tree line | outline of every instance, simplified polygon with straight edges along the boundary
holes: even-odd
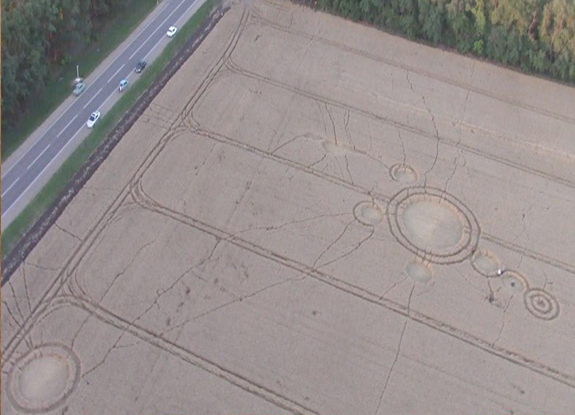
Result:
[[[421,39],[436,45],[452,47],[463,53],[468,53],[529,72],[543,74],[567,82],[575,83],[575,0],[303,0],[304,3],[313,3],[321,9],[358,21],[362,21],[395,33],[401,34],[411,39]]]
[[[456,48],[461,52],[487,58],[500,63],[517,67],[524,71],[543,74],[565,81],[575,83],[575,0],[298,0],[303,3],[314,4],[324,10],[358,21],[362,21],[408,37]],[[72,61],[75,53],[97,36],[98,23],[133,0],[3,0],[1,4],[2,70],[2,128],[15,122],[19,115],[35,98],[46,82],[58,69]]]
[[[14,122],[21,111],[35,99],[36,92],[41,91],[49,77],[56,75],[57,69],[71,62],[75,51],[80,50],[97,36],[98,23],[132,0],[1,0],[1,35],[2,41],[1,56],[2,128]]]

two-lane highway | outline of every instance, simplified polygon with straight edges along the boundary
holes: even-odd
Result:
[[[205,0],[163,0],[162,8],[151,21],[144,24],[132,41],[125,45],[116,58],[93,80],[88,79],[85,91],[75,99],[56,121],[43,132],[40,137],[18,160],[11,164],[7,171],[2,171],[1,215],[3,231],[25,205],[49,178],[56,168],[66,160],[64,156],[69,154],[70,147],[76,147],[89,132],[86,123],[91,113],[96,110],[100,110],[105,118],[106,105],[111,98],[119,98],[121,94],[118,89],[121,78],[127,78],[131,84],[137,80],[138,75],[133,70],[140,59],[147,59],[158,46],[164,47],[170,40],[165,34],[171,25],[181,26],[200,5]]]

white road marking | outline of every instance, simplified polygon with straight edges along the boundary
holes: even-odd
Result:
[[[156,33],[158,29],[156,29],[145,41],[129,58],[130,61],[135,55],[139,53],[140,50],[151,37]]]
[[[108,83],[114,79],[119,72],[124,68],[125,64],[123,64],[112,76],[108,81]]]
[[[191,8],[195,5],[196,1],[193,1],[191,5],[188,8],[175,23],[176,24],[186,15]],[[163,38],[157,42],[145,56],[143,59],[145,60],[156,47],[160,44],[163,39]]]
[[[197,0],[194,0],[192,3],[175,23],[175,24],[179,24],[178,23],[188,12],[195,4]],[[185,20],[189,20],[189,18]]]
[[[140,32],[139,34],[134,37],[134,40],[127,45],[118,55],[118,57],[125,53],[128,48],[134,43],[141,34],[145,32],[152,23],[155,23],[155,20],[151,20]],[[115,60],[110,63],[102,73],[102,74],[106,72],[116,61],[117,60]],[[186,0],[182,0],[176,7],[177,8]]]
[[[5,194],[19,181],[20,177],[16,178],[16,179],[1,195],[1,197],[4,197]]]
[[[149,26],[156,22],[152,19],[134,38],[117,56],[108,66],[101,74],[93,83],[96,83],[102,76],[126,51],[139,37],[143,33],[147,30]],[[34,146],[33,144],[27,151],[22,154],[19,158],[10,168],[5,171],[2,168],[2,178],[6,176],[13,168],[19,164],[23,157],[27,155]],[[46,131],[48,131],[53,128],[58,121],[65,115],[76,102],[75,99],[62,113],[50,126]],[[182,0],[175,8],[176,9],[186,0]],[[91,85],[88,83],[85,93],[89,90]]]
[[[64,149],[76,136],[82,129],[79,129],[50,162],[30,184],[6,211],[0,217],[4,217],[10,210],[21,198],[25,193],[38,179],[44,172],[61,153]],[[139,37],[143,33],[156,21],[152,20],[134,38],[101,73],[101,75],[92,82],[92,84],[96,83],[103,75],[127,50]],[[51,125],[46,131],[48,131],[55,126],[55,125],[71,108],[77,102],[74,100]],[[23,157],[27,155],[34,146],[34,145],[23,154],[20,157],[8,170],[1,172],[4,173],[2,177],[8,174],[15,166],[19,164]],[[162,26],[186,0],[181,0],[170,14],[159,26]],[[158,29],[156,29],[143,43],[136,52],[137,53]],[[91,85],[88,84],[85,92],[89,90]],[[101,107],[109,100],[110,96],[104,102],[100,107]],[[190,7],[186,11],[186,12],[195,4],[195,0]],[[153,47],[155,48],[163,39],[162,39]],[[134,53],[129,59],[131,59],[136,54]],[[64,129],[65,129],[69,126],[70,122]],[[128,79],[129,75],[125,78]],[[18,180],[18,178],[12,185]],[[76,115],[74,119],[78,116]]]
[[[50,146],[50,144],[48,144],[44,150],[28,165],[27,170],[30,169],[31,166],[47,151]]]
[[[85,109],[96,97],[102,90],[102,89],[101,87],[98,91],[90,100],[83,108]]]
[[[7,170],[2,172],[3,173],[2,178],[8,174],[16,165],[18,165],[22,158],[28,154],[34,146],[33,144],[25,153],[21,155],[19,159]],[[76,102],[75,99],[62,113],[52,124],[52,125],[45,130],[48,131],[54,127],[55,125],[67,112]],[[39,137],[38,142],[39,142],[42,136]],[[89,87],[85,89],[88,90]]]
[[[26,193],[28,190],[42,175],[64,150],[74,139],[80,131],[84,130],[81,127],[74,135],[62,148],[52,159],[40,173],[36,177],[24,190],[20,195],[5,212],[3,212],[0,218],[3,218],[17,203]]]
[[[70,122],[57,134],[57,137],[59,137],[68,127],[77,117],[79,115],[75,115],[77,116],[74,116]]]
[[[179,7],[183,2],[183,0],[168,16],[158,27],[157,29],[152,32],[152,33],[141,45],[129,58],[130,61],[140,50],[148,41],[164,24],[167,20],[171,18],[172,15],[176,12]]]
[[[99,107],[98,110],[102,110],[101,109],[112,96],[115,95],[115,91],[114,89],[114,93],[109,96]]]
[[[156,43],[144,57],[143,59],[146,60],[152,51],[160,44],[163,39],[163,38],[158,42]]]

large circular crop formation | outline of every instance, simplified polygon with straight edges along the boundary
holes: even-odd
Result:
[[[72,392],[78,383],[79,379],[80,365],[79,359],[72,350],[65,346],[56,344],[47,344],[31,350],[18,359],[10,371],[8,378],[8,397],[16,409],[25,413],[41,413],[51,411],[63,403]]]
[[[392,198],[388,204],[387,215],[391,231],[400,244],[418,256],[430,262],[442,264],[456,263],[462,261],[471,255],[477,247],[480,233],[480,227],[473,213],[459,200],[453,196],[439,189],[424,187],[405,188]]]

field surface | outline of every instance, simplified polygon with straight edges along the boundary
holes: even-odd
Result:
[[[250,5],[236,4],[147,109],[2,290],[2,413],[99,414],[318,414],[367,415],[571,414],[575,404],[575,90],[418,44],[286,2],[257,0]]]

